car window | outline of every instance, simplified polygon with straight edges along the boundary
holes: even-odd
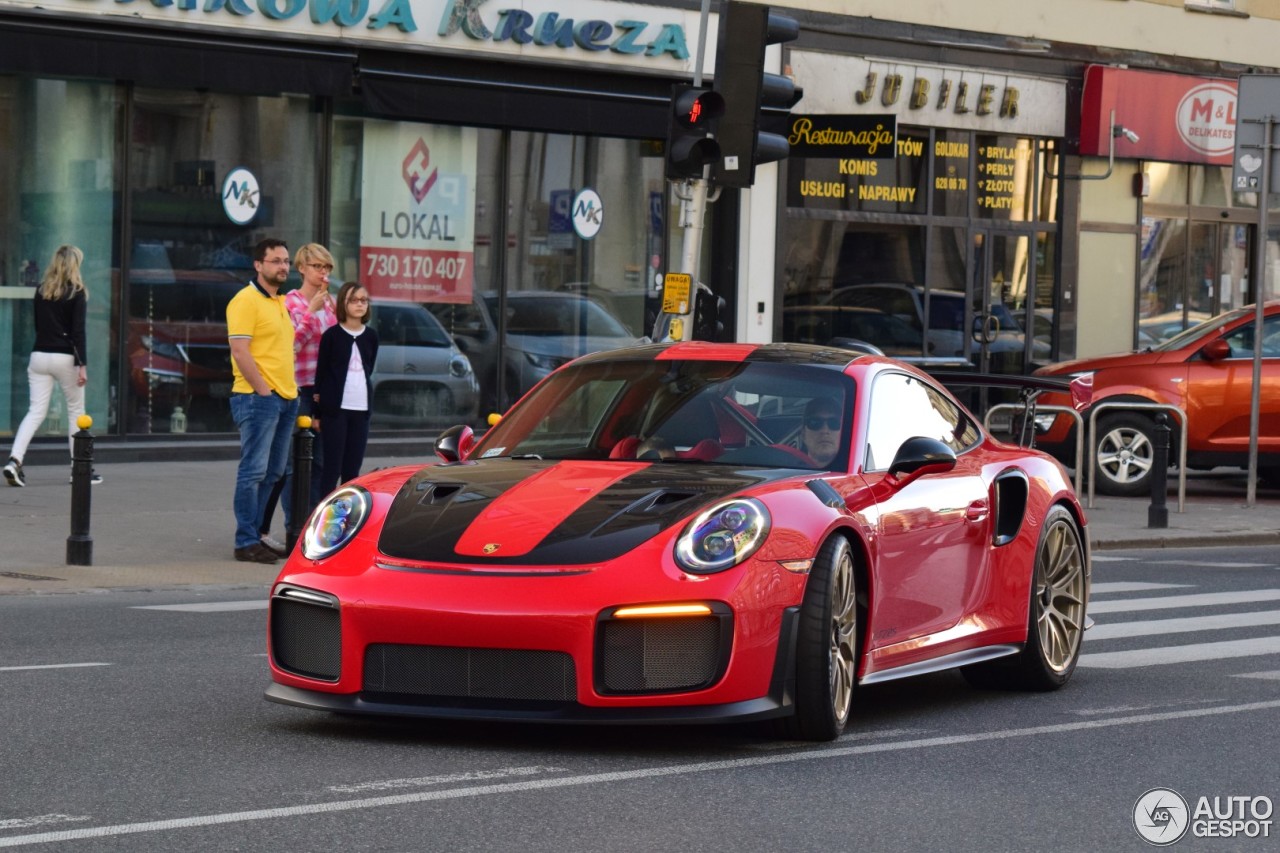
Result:
[[[452,342],[440,324],[424,307],[413,305],[396,306],[398,305],[375,304],[373,312],[372,322],[378,334],[380,343],[392,345],[431,347],[450,347]]]
[[[621,323],[597,303],[587,298],[571,296],[551,297],[510,295],[506,301],[506,331],[510,334],[547,337],[565,336],[631,337]],[[497,297],[485,297],[491,311],[497,312],[499,305]]]
[[[930,295],[929,302],[929,328],[936,330],[962,330],[964,326],[965,305],[963,297],[945,296],[935,293]]]
[[[430,303],[426,306],[446,328],[451,334],[461,335],[480,336],[486,332],[486,324],[479,308],[475,303]]]
[[[1232,349],[1229,358],[1236,359],[1252,359],[1254,352],[1254,323],[1250,322],[1240,327],[1225,338]],[[1262,357],[1280,357],[1280,315],[1264,319],[1262,349]]]
[[[895,287],[871,286],[858,285],[844,288],[837,292],[833,300],[835,305],[866,307],[895,316],[915,329],[921,329],[920,312],[915,299],[911,292]]]
[[[663,462],[837,470],[847,470],[853,391],[852,380],[830,368],[729,362],[662,362],[640,361],[569,365],[547,379],[486,435],[475,452],[482,456],[516,456],[534,454],[546,458],[641,460],[646,444],[663,451],[656,458]],[[809,429],[820,433],[827,453],[822,464],[802,449],[806,408],[816,397],[828,404],[822,423]]]
[[[1190,328],[1154,347],[1153,351],[1165,352],[1179,349],[1206,338],[1225,326],[1243,317],[1254,313],[1255,308],[1250,306],[1225,313]]]
[[[920,436],[938,439],[958,453],[976,444],[980,437],[976,424],[946,396],[917,377],[896,373],[882,373],[876,379],[871,391],[871,417],[867,431],[867,470],[887,470],[898,450],[907,439]]]

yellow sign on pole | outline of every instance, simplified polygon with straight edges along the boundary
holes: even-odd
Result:
[[[681,314],[690,314],[690,296],[692,284],[692,275],[684,273],[668,273],[664,275],[662,312],[666,313]]]

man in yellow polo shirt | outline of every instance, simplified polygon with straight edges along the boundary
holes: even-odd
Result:
[[[294,328],[281,291],[290,273],[289,249],[282,240],[267,238],[255,245],[253,261],[257,277],[231,299],[226,312],[234,378],[230,403],[232,415],[240,433],[241,453],[233,503],[236,525],[234,559],[254,563],[276,563],[277,556],[261,544],[259,530],[264,508],[274,483],[283,476],[288,458],[292,428],[298,407],[298,392],[294,370]]]

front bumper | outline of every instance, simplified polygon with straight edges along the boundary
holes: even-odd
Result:
[[[502,722],[633,725],[694,724],[753,721],[789,716],[794,708],[794,656],[797,609],[791,608],[784,615],[774,666],[766,694],[760,697],[721,704],[638,707],[628,706],[594,707],[575,702],[461,701],[444,702],[417,696],[398,697],[372,693],[338,694],[275,683],[269,686],[264,695],[268,701],[313,710],[358,715]]]
[[[272,684],[265,698],[275,702],[344,713],[466,719],[641,723],[714,721],[782,716],[791,712],[796,606],[804,580],[766,562],[691,582],[677,571],[662,573],[657,582],[643,555],[632,554],[628,565],[579,571],[517,571],[499,576],[458,571],[404,571],[377,565],[341,575],[289,570],[310,561],[292,559],[274,590],[269,620]],[[670,604],[678,602],[704,602],[712,612],[694,618],[618,618],[619,606]]]

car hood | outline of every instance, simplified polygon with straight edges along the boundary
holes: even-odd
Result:
[[[485,565],[557,565],[598,563],[617,558],[715,501],[756,485],[796,474],[795,470],[737,469],[724,466],[613,461],[555,461],[532,459],[497,458],[425,467],[403,484],[386,514],[378,549],[388,557],[419,561],[481,563]]]
[[[1155,364],[1167,359],[1167,353],[1151,351],[1139,351],[1065,361],[1045,366],[1034,371],[1038,375],[1059,375],[1100,370],[1115,367],[1135,367]]]

